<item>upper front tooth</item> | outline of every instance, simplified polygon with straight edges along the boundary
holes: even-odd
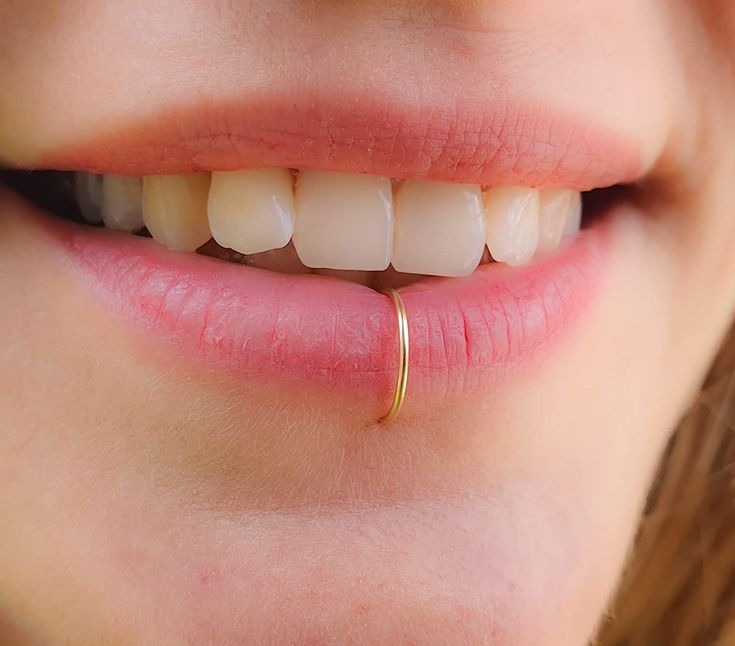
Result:
[[[553,251],[558,248],[564,229],[570,207],[573,191],[561,189],[544,189],[539,192],[540,203],[539,218],[539,232],[538,251],[544,253]]]
[[[300,259],[307,267],[347,270],[383,271],[389,266],[392,242],[393,218],[391,184],[388,178],[359,174],[316,171],[304,171],[298,177],[295,194],[295,207],[296,213],[293,242]]]
[[[208,203],[208,217],[212,236],[219,245],[247,255],[284,247],[290,240],[293,232],[294,210],[292,175],[288,169],[278,168],[262,168],[230,172],[212,172]]]
[[[143,179],[143,215],[145,224],[153,238],[173,250],[194,251],[208,241],[211,237],[207,217],[207,203],[210,180],[208,173],[194,173],[183,175],[168,175],[148,176]]]
[[[395,240],[392,264],[398,272],[447,276],[464,276],[473,272],[479,264],[485,245],[485,224],[480,187],[473,185],[464,185],[430,181],[410,180],[401,185],[396,196]]]
[[[76,172],[74,178],[74,184],[76,201],[82,216],[86,221],[92,224],[96,224],[102,222],[102,175],[85,172]]]
[[[490,253],[494,260],[512,265],[520,265],[529,261],[536,251],[539,234],[539,194],[537,190],[520,187],[496,187],[485,191],[485,202],[487,217],[487,242]]]
[[[115,175],[104,175],[102,189],[102,215],[105,225],[110,228],[131,232],[141,229],[144,225],[142,211],[142,180],[138,177]]]

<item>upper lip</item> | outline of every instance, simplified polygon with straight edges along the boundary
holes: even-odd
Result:
[[[444,105],[416,106],[388,97],[347,94],[319,95],[304,90],[293,94],[273,92],[214,105],[202,103],[175,106],[133,122],[118,122],[113,130],[99,133],[43,156],[37,167],[135,175],[187,173],[202,170],[227,170],[271,166],[367,173],[405,179],[420,178],[487,185],[510,184],[537,187],[551,186],[585,190],[632,181],[641,174],[641,152],[636,142],[578,115],[571,115],[519,97],[489,100],[482,105],[449,101]]]

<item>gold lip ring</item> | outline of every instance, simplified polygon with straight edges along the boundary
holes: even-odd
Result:
[[[381,291],[389,296],[395,305],[398,322],[399,358],[398,372],[395,391],[391,407],[386,415],[380,418],[379,422],[386,423],[392,422],[398,415],[401,409],[405,399],[408,375],[409,361],[409,334],[407,313],[404,302],[397,290],[390,288]]]

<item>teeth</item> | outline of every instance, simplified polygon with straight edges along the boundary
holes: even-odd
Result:
[[[294,187],[292,170],[281,168],[263,168],[238,171],[137,177],[76,172],[73,186],[81,215],[90,223],[104,222],[108,228],[134,232],[146,226],[152,237],[172,250],[196,251],[212,240],[201,252],[227,259],[229,253],[243,264],[288,273],[317,273],[380,286],[380,281],[366,272],[383,272],[391,266],[389,273],[410,281],[409,275],[467,276],[482,262],[494,261],[516,266],[528,263],[535,254],[551,253],[578,235],[582,217],[582,193],[567,189],[534,189],[522,187],[494,187],[483,190],[478,186],[419,180],[399,180],[361,174],[318,171],[301,171]]]
[[[315,171],[304,171],[298,177],[295,194],[296,215],[293,241],[300,259],[306,267],[346,270],[383,271],[389,266],[392,241],[393,218],[391,184],[388,178],[358,174]]]
[[[207,216],[207,202],[210,178],[208,173],[193,173],[195,174],[147,176],[143,181],[143,215],[145,224],[153,238],[173,250],[194,251],[208,241],[211,237]]]
[[[142,178],[116,175],[105,175],[102,184],[102,215],[105,225],[110,228],[130,232],[136,231],[144,227],[142,211]]]
[[[578,192],[574,192],[571,198],[563,232],[563,238],[565,239],[575,237],[579,232],[581,227],[582,211],[582,195]]]
[[[82,217],[88,222],[92,224],[96,224],[102,222],[102,186],[103,176],[96,174],[84,172],[76,172],[74,179],[75,197]]]
[[[521,265],[527,263],[533,256],[537,248],[539,236],[539,191],[521,187],[498,187],[487,190],[485,194],[485,202],[487,218],[487,242],[489,250],[494,260],[512,265]]]
[[[208,202],[208,218],[212,236],[221,246],[232,249],[244,254],[253,254],[281,248],[288,244],[293,232],[294,212],[292,174],[288,169],[265,168],[230,172],[212,172]]]
[[[482,205],[482,195],[479,186],[410,180],[401,185],[396,196],[395,240],[392,263],[397,272],[446,276],[465,276],[473,272],[479,264],[485,244],[485,222]]]
[[[551,252],[557,249],[563,234],[573,195],[573,191],[560,189],[547,189],[540,191],[539,230],[538,252],[543,253]]]

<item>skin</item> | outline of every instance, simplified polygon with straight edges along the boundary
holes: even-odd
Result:
[[[534,367],[504,386],[442,400],[409,402],[394,433],[371,426],[375,411],[308,388],[295,392],[272,382],[235,382],[147,344],[100,304],[49,254],[22,201],[0,190],[0,380],[0,554],[13,556],[0,560],[0,641],[15,643],[260,643],[583,644],[592,635],[617,580],[654,467],[673,426],[694,392],[735,310],[735,188],[735,43],[735,11],[730,0],[589,2],[457,0],[338,2],[156,2],[96,3],[0,1],[0,161],[9,166],[33,167],[49,152],[203,91],[223,102],[239,88],[284,83],[304,75],[326,87],[351,69],[351,82],[411,92],[415,70],[425,70],[429,96],[440,96],[445,84],[482,95],[507,82],[629,134],[642,150],[644,214],[620,215],[615,231],[615,257],[600,294],[580,325]]]

